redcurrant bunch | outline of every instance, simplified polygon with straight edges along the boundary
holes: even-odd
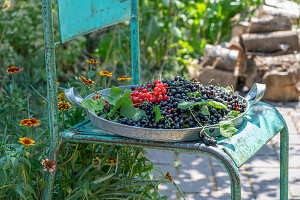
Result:
[[[154,88],[152,91],[152,85],[153,84],[149,83],[145,86],[148,88],[140,87],[138,87],[133,91],[129,97],[130,98],[131,98],[134,104],[136,104],[141,103],[145,101],[154,102],[166,101],[168,98],[168,96],[166,94],[168,85],[165,83],[161,83],[161,81],[157,80],[155,80],[154,83]]]

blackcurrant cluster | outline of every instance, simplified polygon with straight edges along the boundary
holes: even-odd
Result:
[[[205,145],[210,146],[215,146],[217,144],[217,140],[213,138],[207,136],[203,133],[200,133],[199,138],[202,140]]]
[[[205,86],[199,83],[188,80],[185,80],[181,77],[177,76],[173,79],[165,79],[161,81],[157,80],[137,87],[133,86],[132,91],[131,98],[135,106],[144,111],[148,117],[143,117],[137,121],[121,117],[119,118],[118,122],[126,125],[149,128],[168,129],[179,129],[204,126],[208,126],[217,124],[222,120],[226,120],[228,116],[227,115],[232,111],[244,112],[246,108],[246,104],[238,96],[238,95],[227,89],[211,85]],[[183,101],[192,102],[204,102],[201,104],[197,105],[185,110],[178,108],[178,104]],[[155,114],[153,108],[157,105],[163,118],[156,122],[155,121]],[[218,102],[226,105],[226,108],[217,108],[207,102]],[[203,114],[203,106],[205,106],[209,113]],[[213,143],[209,139],[202,139],[207,140],[206,144]]]

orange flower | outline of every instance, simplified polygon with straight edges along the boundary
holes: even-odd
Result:
[[[35,126],[39,125],[39,121],[41,120],[36,120],[36,118],[29,118],[27,119],[22,120],[18,123],[22,126],[25,126],[30,127],[31,126]]]
[[[107,71],[100,71],[100,75],[104,76],[108,76],[106,77],[111,76],[112,76],[112,73],[111,73]]]
[[[131,80],[133,78],[128,77],[125,75],[121,76],[123,77],[117,79],[118,81],[125,80]]]
[[[12,66],[10,67],[5,71],[9,74],[13,74],[21,71],[21,68],[19,67],[17,68],[16,66]]]
[[[115,158],[107,158],[106,161],[109,162],[114,165],[118,162],[117,161]],[[120,163],[119,160],[118,163]]]
[[[94,59],[90,59],[85,61],[92,64],[97,64],[99,62]]]
[[[87,85],[91,85],[95,82],[87,78],[81,77],[78,79],[85,84]]]
[[[65,101],[60,101],[58,104],[58,109],[62,111],[70,110],[72,107],[73,106],[69,105],[71,104]]]
[[[23,137],[25,138],[20,138],[20,141],[19,142],[21,143],[25,146],[35,145],[35,141],[31,139],[28,137]]]
[[[63,101],[66,97],[64,91],[62,91],[62,92],[58,94],[58,101]]]
[[[170,182],[174,182],[173,181],[172,177],[169,172],[168,171],[165,175],[167,179],[168,178]]]

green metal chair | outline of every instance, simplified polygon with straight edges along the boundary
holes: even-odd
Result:
[[[238,167],[240,167],[277,134],[280,132],[280,200],[288,200],[288,130],[285,121],[277,110],[273,107],[265,103],[258,103],[251,108],[246,115],[243,123],[236,134],[231,138],[219,138],[217,147],[208,147],[199,142],[190,142],[174,143],[137,140],[109,134],[104,131],[96,128],[88,119],[59,134],[58,127],[57,92],[55,58],[55,45],[66,42],[80,35],[127,20],[131,21],[131,34],[132,76],[134,85],[139,83],[139,46],[138,13],[138,0],[58,0],[58,6],[61,41],[56,43],[54,41],[53,30],[52,7],[52,0],[43,0],[43,22],[44,34],[45,56],[47,76],[47,91],[51,145],[50,157],[56,162],[60,142],[73,142],[103,144],[107,144],[153,148],[176,151],[202,153],[215,158],[226,168],[230,178],[231,184],[231,200],[241,200],[241,186]],[[55,178],[55,173],[48,173],[48,186],[44,193],[44,199],[52,199],[52,195]]]

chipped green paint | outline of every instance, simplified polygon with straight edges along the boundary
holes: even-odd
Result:
[[[49,114],[50,143],[50,158],[56,162],[59,148],[59,143],[60,139],[58,135],[59,128],[58,124],[57,93],[56,75],[55,56],[54,41],[53,28],[52,7],[52,0],[43,0],[42,3],[43,21],[44,39],[45,53],[45,57],[47,80],[47,102]],[[43,194],[43,198],[51,199],[52,197],[53,185],[55,177],[55,173],[48,174],[47,179],[49,183],[48,185],[47,192],[44,188]]]
[[[138,16],[138,0],[131,0],[131,47],[132,67],[132,84],[135,85],[139,84],[140,76],[140,69],[139,71],[140,66],[139,47],[139,35]]]
[[[280,133],[280,200],[288,200],[288,173],[289,149],[289,136],[287,126],[285,126],[285,127]]]
[[[125,21],[130,19],[131,13],[131,7],[130,0],[58,0],[58,7],[61,39],[62,43],[70,40],[76,37],[96,30],[102,28]]]
[[[285,122],[284,120],[274,107],[264,103],[258,103],[250,109],[244,117],[244,121],[237,132],[234,137],[225,139],[224,138],[218,143],[223,145],[223,150],[234,160],[238,167],[242,166],[245,162],[249,159],[281,130],[285,127]]]

